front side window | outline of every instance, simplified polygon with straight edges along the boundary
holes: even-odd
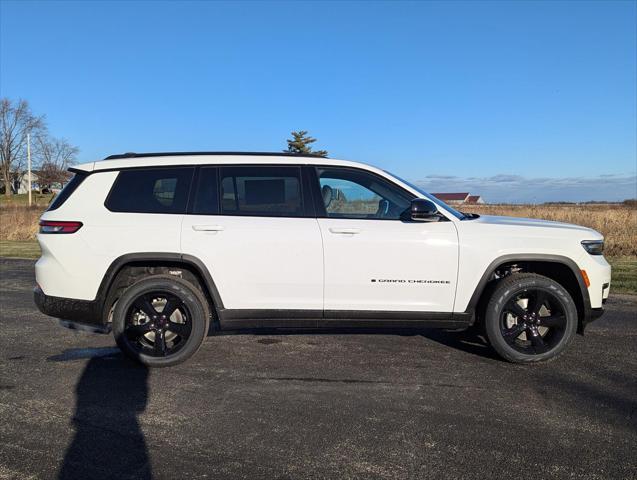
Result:
[[[318,168],[317,172],[319,179],[321,196],[326,216],[330,218],[373,219],[385,219],[398,220],[403,212],[410,206],[411,198],[406,192],[387,181],[373,174],[359,170],[343,168]]]
[[[301,172],[299,167],[255,166],[242,166],[238,167],[224,167],[220,168],[221,204],[222,215],[233,215],[297,217],[304,216],[304,211],[301,187]]]
[[[150,168],[148,169],[124,170],[120,172],[105,203],[106,207],[110,210],[116,212],[185,214],[188,198],[194,168]]]

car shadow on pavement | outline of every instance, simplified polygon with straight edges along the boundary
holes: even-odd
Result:
[[[378,327],[363,328],[359,327],[355,328],[340,327],[317,329],[274,329],[265,327],[215,333],[219,335],[250,334],[257,336],[280,336],[318,334],[323,335],[380,335],[419,336],[436,342],[448,347],[485,358],[503,361],[478,332],[478,330],[473,328],[462,330],[427,329]],[[263,338],[256,341],[263,344],[280,343],[279,339]]]
[[[471,328],[461,331],[447,331],[439,329],[433,329],[422,333],[422,336],[446,346],[468,353],[490,359],[501,361],[502,360],[484,339],[481,335],[477,333],[476,329]]]
[[[86,365],[76,386],[76,405],[73,420],[75,435],[67,449],[57,477],[62,480],[97,478],[122,478],[151,479],[152,475],[147,447],[137,417],[146,408],[148,397],[148,369],[127,359],[112,348],[73,349],[48,359],[52,361],[66,361],[93,355]]]

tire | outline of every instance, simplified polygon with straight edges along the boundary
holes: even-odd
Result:
[[[550,360],[559,356],[571,342],[577,330],[578,318],[577,308],[571,296],[560,284],[549,278],[537,274],[523,273],[515,273],[499,281],[494,289],[485,311],[484,326],[487,339],[495,351],[505,360],[515,363],[530,363]]]
[[[149,367],[163,367],[176,365],[183,362],[195,354],[202,344],[208,331],[210,316],[208,303],[198,288],[180,278],[169,275],[157,275],[141,279],[126,289],[118,300],[113,313],[113,332],[117,345],[129,357]]]
[[[117,301],[124,291],[125,291],[126,287],[120,287],[112,289],[112,290],[107,297],[104,303],[103,311],[102,316],[106,319],[106,323],[112,324],[113,316]]]

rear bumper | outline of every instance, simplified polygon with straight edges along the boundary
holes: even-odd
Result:
[[[108,333],[111,326],[104,323],[102,313],[97,302],[50,296],[46,295],[38,286],[34,290],[34,300],[37,307],[43,314],[60,319],[62,325],[68,328],[72,328],[92,331],[102,333]]]

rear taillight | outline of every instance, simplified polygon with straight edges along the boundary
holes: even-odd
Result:
[[[40,228],[39,232],[43,234],[53,234],[60,233],[64,234],[75,233],[84,225],[80,222],[70,221],[53,221],[41,220],[39,223]]]

